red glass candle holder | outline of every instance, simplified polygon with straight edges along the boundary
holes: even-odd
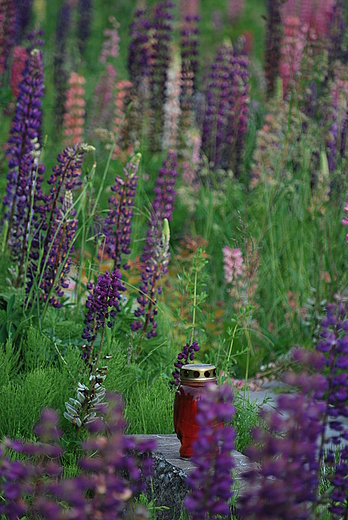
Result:
[[[192,446],[194,442],[198,437],[200,428],[196,420],[197,410],[197,404],[203,393],[207,383],[216,383],[216,366],[208,364],[186,364],[180,370],[180,384],[175,396],[174,405],[174,425],[175,431],[181,443],[180,452],[180,456],[184,458],[190,458],[193,454]]]

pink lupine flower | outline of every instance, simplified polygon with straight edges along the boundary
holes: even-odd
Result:
[[[120,80],[116,85],[116,92],[114,100],[114,126],[113,130],[115,137],[118,132],[118,137],[117,142],[120,143],[115,146],[113,155],[111,159],[117,159],[120,155],[122,151],[126,149],[127,155],[131,155],[133,152],[133,148],[131,144],[125,142],[126,133],[127,133],[125,129],[126,127],[125,121],[123,122],[123,126],[121,126],[124,114],[130,101],[130,92],[132,85],[131,81],[125,80]]]
[[[242,15],[244,11],[245,7],[245,0],[228,0],[227,13],[228,18],[231,23],[235,23]]]
[[[83,98],[85,91],[82,85],[86,84],[84,77],[74,72],[72,72],[69,79],[69,83],[70,87],[67,92],[65,104],[65,110],[63,122],[63,134],[65,138],[64,142],[68,146],[73,145],[76,143],[82,143],[84,130],[85,102]]]
[[[243,271],[242,265],[243,263],[243,258],[241,249],[237,248],[233,249],[227,246],[225,246],[222,251],[224,256],[223,260],[224,264],[224,268],[225,278],[226,283],[232,283],[234,279],[242,275]]]
[[[11,89],[13,96],[17,99],[19,92],[19,83],[23,80],[22,73],[25,67],[26,61],[28,58],[28,54],[26,48],[21,46],[15,46],[13,54],[13,61],[11,73],[11,78],[10,83]]]
[[[108,57],[115,58],[118,56],[119,48],[119,44],[120,38],[118,33],[118,29],[119,25],[115,18],[113,16],[109,16],[109,21],[112,25],[112,28],[108,28],[104,29],[103,34],[105,38],[102,49],[99,56],[99,62],[105,64]]]
[[[309,29],[314,29],[318,37],[322,38],[328,35],[330,26],[330,17],[334,4],[334,0],[289,0],[282,5],[282,17],[284,21],[287,16],[293,16],[298,17],[301,25],[306,25]]]
[[[281,55],[281,59],[279,67],[281,76],[283,83],[284,94],[286,93],[289,82],[296,82],[296,76],[300,70],[303,51],[306,43],[306,36],[308,31],[308,27],[302,26],[299,17],[295,16],[286,16],[284,20],[284,37],[282,42]]]

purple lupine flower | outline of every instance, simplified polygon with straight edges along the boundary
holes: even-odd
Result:
[[[180,372],[181,367],[185,364],[189,363],[189,361],[193,361],[195,357],[195,352],[197,352],[201,349],[197,342],[193,342],[191,345],[188,343],[184,346],[182,351],[178,355],[177,361],[174,362],[175,370],[171,373],[174,379],[170,385],[179,386]]]
[[[161,149],[161,141],[164,123],[164,106],[166,99],[166,89],[167,75],[170,59],[169,43],[171,39],[171,35],[172,27],[170,21],[173,18],[169,11],[174,4],[167,0],[162,2],[157,3],[154,7],[152,15],[151,29],[153,29],[153,38],[151,48],[150,91],[150,108],[151,112],[150,121],[150,146],[153,153]]]
[[[2,79],[7,67],[7,61],[14,43],[15,27],[15,7],[14,0],[3,0],[0,4],[0,87],[2,84]]]
[[[329,30],[328,61],[333,69],[337,60],[347,64],[348,56],[347,49],[344,43],[346,33],[347,7],[344,0],[336,0],[333,5],[330,13]]]
[[[159,171],[159,173],[154,190],[156,194],[155,200],[152,205],[152,211],[146,241],[141,259],[142,265],[142,281],[139,290],[140,294],[137,300],[139,305],[134,314],[138,318],[144,317],[144,322],[140,319],[136,320],[131,326],[133,331],[141,329],[148,339],[157,335],[156,329],[157,325],[155,318],[158,312],[157,305],[157,295],[162,291],[161,286],[156,286],[160,276],[166,273],[170,257],[169,248],[169,241],[170,235],[168,221],[172,220],[176,192],[174,188],[176,182],[177,172],[176,152],[172,150],[168,152],[167,157]],[[151,330],[146,333],[148,326],[151,326]]]
[[[334,171],[337,166],[339,158],[344,154],[345,146],[346,128],[348,117],[348,104],[346,99],[348,91],[348,80],[346,79],[345,68],[343,65],[338,62],[335,65],[334,74],[329,86],[330,91],[329,94],[331,105],[328,112],[327,121],[329,128],[326,137],[326,141],[328,164],[330,172]]]
[[[16,13],[16,17],[15,38],[16,44],[19,44],[25,35],[25,34],[30,22],[32,10],[32,0],[14,0],[15,4]]]
[[[122,253],[126,255],[130,255],[130,236],[132,232],[131,225],[131,221],[133,214],[134,199],[136,191],[138,178],[137,174],[139,163],[141,159],[141,154],[137,153],[130,161],[123,170],[124,177],[118,176],[115,179],[115,183],[111,189],[115,194],[109,198],[109,213],[105,219],[103,232],[105,236],[105,252],[114,259],[114,269],[120,269],[122,261]],[[123,267],[128,270],[130,265],[126,262]]]
[[[267,82],[267,96],[269,97],[273,95],[275,91],[276,81],[279,75],[279,67],[281,56],[282,28],[281,14],[280,11],[281,4],[280,0],[267,0],[267,16],[266,31],[265,54],[265,74]]]
[[[3,203],[7,207],[5,217],[8,222],[8,228],[6,240],[10,248],[12,257],[18,264],[18,282],[21,282],[27,251],[29,230],[32,219],[32,213],[42,195],[41,186],[45,167],[37,162],[40,156],[38,141],[41,118],[41,109],[44,86],[43,82],[44,78],[41,60],[41,52],[35,48],[30,53],[26,68],[23,72],[23,79],[19,86],[19,92],[13,121],[8,142],[9,146],[7,153],[9,157],[9,171],[7,175],[8,182]]]
[[[235,432],[233,427],[223,424],[230,423],[233,417],[235,410],[232,404],[233,400],[232,389],[226,385],[219,387],[211,383],[206,389],[197,405],[197,421],[200,426],[199,435],[193,446],[194,454],[191,460],[196,467],[187,478],[189,493],[184,502],[184,506],[191,515],[192,520],[201,520],[209,518],[222,518],[227,519],[231,518],[230,503],[232,496],[232,490],[233,478],[232,471],[234,464],[232,453],[234,446]]]
[[[137,10],[134,15],[134,20],[130,27],[130,42],[128,54],[128,60],[127,65],[130,79],[139,97],[141,86],[144,82],[144,78],[149,78],[150,74],[151,50],[149,33],[151,26],[149,18],[149,10],[147,8]]]
[[[181,89],[180,98],[181,120],[180,126],[185,131],[190,124],[191,114],[193,106],[194,94],[196,89],[198,65],[198,40],[197,38],[199,33],[197,25],[199,20],[199,16],[186,16],[181,33]]]
[[[65,0],[61,5],[58,14],[55,39],[55,48],[53,62],[53,77],[55,89],[54,114],[55,116],[55,131],[59,132],[63,124],[64,106],[66,98],[66,91],[68,87],[68,82],[69,72],[66,65],[67,61],[67,43],[71,28],[71,3],[67,0]]]
[[[78,462],[84,473],[72,478],[57,478],[62,472],[60,457],[63,451],[59,444],[60,433],[57,429],[58,415],[54,410],[44,410],[36,432],[42,442],[36,443],[5,439],[0,445],[0,493],[5,499],[0,502],[0,514],[4,514],[10,520],[27,515],[34,518],[40,517],[60,520],[66,517],[67,506],[71,518],[98,518],[102,520],[121,517],[134,494],[144,490],[146,478],[150,477],[152,472],[152,462],[151,453],[155,448],[155,442],[151,440],[139,440],[124,435],[125,423],[123,414],[124,410],[124,401],[118,394],[107,395],[109,405],[105,412],[105,420],[94,421],[89,428],[90,434],[82,445],[83,457]],[[7,449],[22,453],[22,460],[11,460],[7,455]],[[134,513],[134,519],[141,518],[140,514]],[[25,461],[23,455],[31,455]]]
[[[113,320],[120,309],[120,304],[122,296],[121,292],[125,291],[125,287],[121,280],[121,274],[117,269],[110,273],[107,271],[104,275],[99,275],[96,284],[89,283],[87,288],[91,291],[87,299],[86,304],[87,311],[84,322],[86,326],[83,333],[82,338],[86,340],[90,344],[85,347],[83,357],[90,365],[94,357],[93,350],[94,345],[99,329],[104,336],[105,327],[112,327]]]
[[[317,500],[320,467],[318,461],[318,443],[323,430],[322,422],[326,408],[325,404],[314,399],[312,394],[322,390],[322,384],[326,382],[324,377],[311,377],[307,374],[302,374],[303,384],[312,385],[311,395],[282,395],[278,398],[277,411],[271,412],[267,420],[267,430],[255,430],[254,435],[255,443],[247,449],[247,454],[253,462],[260,463],[261,469],[253,469],[243,476],[248,484],[248,490],[239,500],[241,516],[248,519],[269,520],[273,519],[292,520],[308,519],[312,517],[312,506]]]
[[[328,374],[326,378],[327,382],[324,395],[326,407],[326,421],[335,434],[329,437],[323,435],[320,447],[321,451],[320,456],[324,457],[324,448],[326,447],[326,462],[335,465],[335,473],[331,483],[333,489],[330,494],[330,511],[334,520],[338,520],[348,514],[348,505],[346,499],[348,488],[346,477],[348,473],[348,459],[346,446],[342,446],[342,441],[348,440],[348,430],[343,421],[348,415],[348,371],[348,305],[341,301],[327,305],[327,314],[321,323],[321,329],[320,340],[315,348],[325,356]],[[325,445],[329,444],[339,446],[339,463],[336,464],[334,451]]]
[[[248,82],[249,76],[248,67],[249,63],[246,54],[244,37],[236,43],[234,50],[229,45],[223,45],[219,50],[210,75],[210,81],[206,96],[206,106],[203,125],[202,142],[202,149],[209,161],[213,162],[215,168],[231,168],[234,174],[238,176],[244,147],[249,109],[249,87]]]
[[[93,14],[93,0],[78,0],[78,14],[77,33],[79,50],[81,54],[83,54],[89,38],[91,33],[91,25]]]
[[[51,186],[49,195],[42,197],[42,203],[37,206],[36,210],[37,214],[31,247],[26,292],[28,305],[32,304],[38,296],[40,301],[47,302],[58,308],[62,306],[60,300],[63,295],[63,289],[67,287],[66,277],[70,270],[70,261],[69,254],[73,252],[73,244],[77,228],[76,212],[73,207],[72,190],[81,183],[80,178],[83,159],[85,153],[95,149],[85,144],[77,144],[72,147],[67,147],[57,158],[58,164],[53,167],[51,176],[47,183]]]

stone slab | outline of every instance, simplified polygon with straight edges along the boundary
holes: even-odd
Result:
[[[179,520],[182,512],[184,498],[187,494],[186,477],[195,467],[193,463],[188,459],[182,459],[179,454],[180,442],[175,434],[161,435],[154,434],[148,435],[135,436],[144,439],[155,439],[157,444],[157,448],[154,454],[154,470],[152,482],[149,482],[147,486],[146,495],[149,501],[155,499],[155,506],[159,507],[164,506],[169,509],[156,511],[156,518],[160,520]],[[236,492],[241,496],[246,485],[240,475],[255,466],[251,463],[247,457],[235,450],[233,454],[235,462],[234,475]]]

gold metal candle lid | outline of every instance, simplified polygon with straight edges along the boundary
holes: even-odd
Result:
[[[211,364],[186,364],[181,367],[180,372],[180,378],[181,382],[190,381],[196,381],[200,382],[205,381],[216,381],[216,367]]]

